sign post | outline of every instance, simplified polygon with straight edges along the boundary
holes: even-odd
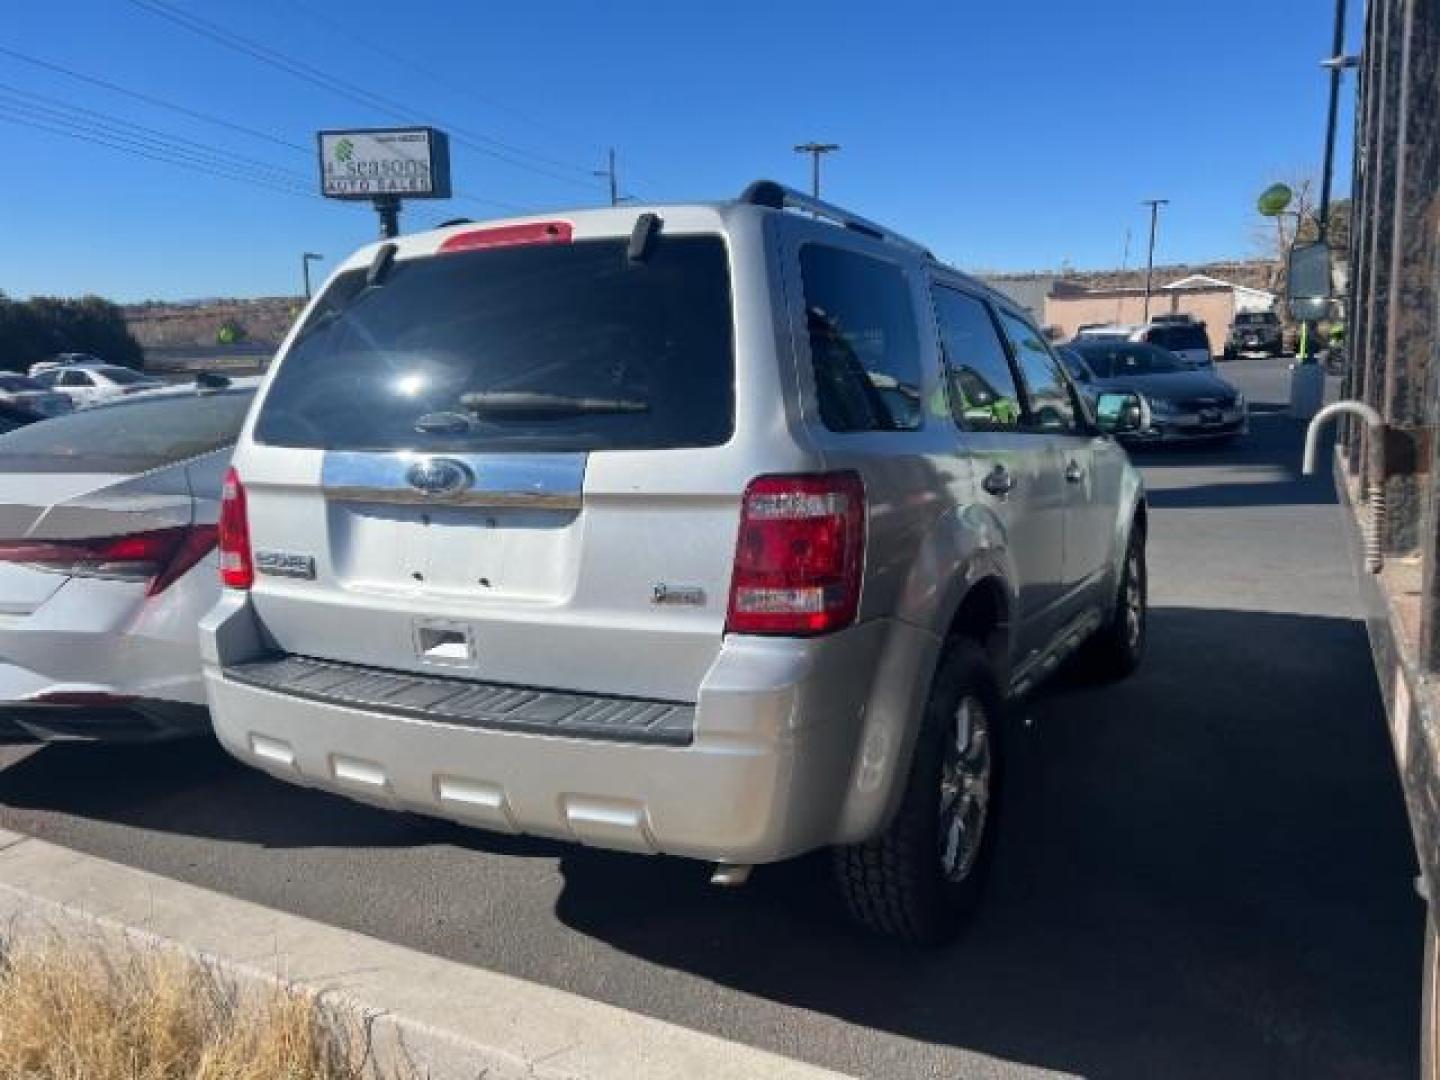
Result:
[[[387,239],[399,235],[399,215],[403,198],[443,199],[451,196],[448,136],[444,132],[428,127],[328,130],[317,132],[322,196],[347,201],[370,201],[380,217],[380,237]]]

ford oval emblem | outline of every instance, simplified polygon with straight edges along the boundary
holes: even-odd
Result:
[[[428,495],[437,497],[455,494],[470,487],[475,480],[471,470],[461,462],[446,458],[428,458],[414,463],[406,472],[406,479],[410,485]]]

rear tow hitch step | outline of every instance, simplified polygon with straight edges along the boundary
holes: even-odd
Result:
[[[712,885],[724,887],[739,887],[748,883],[754,865],[746,864],[716,863],[710,879]]]

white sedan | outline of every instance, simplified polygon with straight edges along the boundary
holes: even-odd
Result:
[[[33,378],[43,387],[52,388],[70,398],[76,408],[84,408],[127,395],[164,387],[164,381],[128,368],[112,365],[69,365],[40,372]]]
[[[255,390],[249,386],[124,400],[0,435],[0,728],[9,739],[148,739],[209,732],[198,652],[197,621],[219,598],[216,527],[223,474]]]

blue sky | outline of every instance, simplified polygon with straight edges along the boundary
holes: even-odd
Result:
[[[790,147],[812,137],[843,144],[826,163],[825,195],[927,242],[945,258],[971,270],[1118,266],[1129,227],[1131,265],[1143,257],[1147,196],[1167,197],[1156,261],[1195,261],[1255,254],[1254,195],[1274,178],[1318,174],[1327,85],[1317,61],[1328,53],[1333,8],[1328,0],[1211,0],[1201,3],[1041,0],[858,3],[812,0],[726,3],[428,0],[59,0],[7,5],[0,47],[263,132],[298,149],[201,122],[0,53],[0,125],[6,156],[0,289],[11,295],[100,293],[121,300],[297,292],[302,249],[337,258],[375,234],[371,210],[202,174],[11,122],[57,124],[61,115],[113,134],[113,117],[183,139],[202,162],[256,160],[313,185],[316,128],[394,124],[396,117],[295,78],[155,14],[159,2],[402,105],[415,119],[504,143],[507,160],[454,144],[454,186],[476,198],[539,209],[598,204],[603,183],[585,174],[617,147],[623,189],[656,201],[727,197],[760,175],[806,185],[809,165]],[[481,202],[411,203],[402,227],[505,213]],[[1348,191],[1353,77],[1347,77],[1336,186]],[[1358,50],[1361,13],[1353,3],[1348,49]]]

